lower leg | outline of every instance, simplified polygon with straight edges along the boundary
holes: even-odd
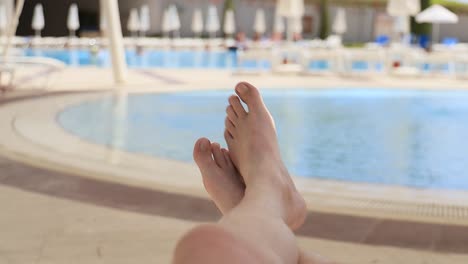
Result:
[[[273,120],[265,106],[256,88],[246,84],[239,84],[236,90],[241,98],[249,108],[249,112],[245,111],[238,97],[231,97],[227,112],[225,137],[229,147],[230,156],[242,176],[246,187],[244,196],[238,205],[226,213],[218,224],[195,228],[180,242],[176,250],[175,263],[198,263],[193,260],[200,256],[200,263],[268,263],[299,263],[300,254],[295,237],[291,229],[295,229],[303,223],[306,212],[304,201],[296,189],[280,157]],[[234,247],[243,259],[239,261],[231,252]],[[205,245],[214,247],[208,249]]]
[[[174,264],[195,263],[243,263],[247,264],[252,263],[287,263],[296,264],[299,260],[299,249],[294,235],[281,217],[276,217],[270,213],[270,209],[250,198],[245,197],[240,204],[227,213],[217,224],[205,225],[197,227],[190,231],[178,244],[175,254],[174,260]]]

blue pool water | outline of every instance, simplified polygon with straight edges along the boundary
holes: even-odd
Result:
[[[136,50],[126,50],[126,60],[128,65],[133,68],[199,68],[222,69],[229,69],[237,67],[237,54],[233,51],[205,51],[183,50],[174,51],[166,50],[157,50],[137,52]],[[23,52],[27,56],[43,56],[56,59],[72,66],[88,66],[92,65],[100,67],[111,67],[110,53],[106,50],[101,50],[94,52],[87,50],[51,49],[28,49]],[[258,64],[252,61],[241,66],[249,68],[269,67],[269,65]]]
[[[277,123],[280,145],[284,160],[293,175],[347,181],[409,186],[421,188],[468,189],[468,93],[456,91],[433,92],[425,91],[401,91],[378,89],[359,90],[342,88],[333,90],[309,90],[295,89],[275,91],[269,90],[264,92],[265,100]],[[190,93],[133,95],[129,97],[124,121],[119,123],[123,130],[118,132],[119,125],[113,125],[115,107],[112,96],[70,107],[61,112],[58,117],[59,123],[68,131],[92,142],[111,146],[133,152],[190,162],[192,158],[192,147],[197,138],[204,136],[223,143],[223,131],[227,92],[194,92]],[[114,135],[123,135],[123,140],[113,140]]]

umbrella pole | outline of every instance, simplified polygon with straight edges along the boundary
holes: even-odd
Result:
[[[22,12],[25,0],[18,0],[17,3],[15,12],[14,16],[11,20],[9,26],[7,30],[7,36],[6,34],[7,41],[4,49],[3,54],[5,61],[7,58],[9,49],[10,49],[13,37],[15,36],[19,20],[19,18]]]
[[[294,18],[292,17],[288,17],[287,19],[288,21],[287,30],[288,28],[287,33],[287,40],[290,42],[294,41],[293,40],[293,34],[294,34],[293,30]]]
[[[440,24],[439,23],[435,23],[434,28],[435,28],[434,31],[434,40],[433,40],[435,44],[439,43],[440,28]]]
[[[126,82],[127,78],[127,67],[125,59],[125,52],[122,33],[118,4],[118,0],[103,0],[105,13],[105,17],[107,20],[107,27],[108,29],[107,36],[109,40],[112,60],[112,65],[113,69],[114,79],[117,84],[122,84]]]

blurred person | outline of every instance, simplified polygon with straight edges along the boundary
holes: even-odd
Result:
[[[298,192],[281,158],[279,149],[274,121],[257,89],[248,83],[241,83],[236,86],[236,95],[230,96],[226,114],[224,135],[229,149],[222,149],[218,143],[212,143],[206,138],[198,139],[194,149],[194,158],[201,172],[205,188],[223,215],[218,223],[200,225],[189,231],[178,243],[175,251],[173,264],[194,263],[206,264],[231,263],[275,263],[324,264],[330,262],[317,255],[308,253],[299,249],[294,233],[304,222],[307,213],[304,199]],[[241,101],[247,105],[248,111],[242,106]]]
[[[246,50],[248,47],[248,40],[245,33],[241,31],[236,34],[236,45],[239,50]]]

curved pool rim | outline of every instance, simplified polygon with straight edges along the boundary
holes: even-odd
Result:
[[[109,181],[121,184],[207,198],[206,194],[200,181],[198,169],[193,165],[175,161],[161,159],[112,150],[103,146],[89,143],[67,133],[55,122],[57,114],[66,107],[107,96],[108,92],[60,95],[49,98],[41,97],[6,105],[0,109],[0,116],[9,120],[9,125],[3,140],[10,139],[2,143],[1,154],[11,159],[54,171],[59,171],[99,180]],[[393,219],[402,219],[433,223],[450,223],[466,225],[468,214],[466,203],[468,192],[435,190],[424,190],[412,188],[350,183],[344,184],[330,180],[301,179],[293,177],[311,210],[324,212],[372,217],[389,217]],[[176,181],[168,171],[177,171],[184,181]],[[153,92],[162,93],[173,90],[169,87],[160,87]],[[149,90],[136,89],[129,92],[133,94],[145,93]],[[39,132],[46,133],[55,137],[41,137]],[[65,150],[62,144],[58,145],[57,142],[65,143],[69,147]],[[195,91],[193,87],[180,90]],[[39,119],[41,127],[34,126]],[[30,109],[40,109],[40,111],[30,111]],[[204,90],[216,90],[208,87]]]

